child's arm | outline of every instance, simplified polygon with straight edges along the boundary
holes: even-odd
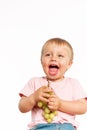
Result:
[[[32,94],[28,97],[22,96],[19,102],[18,106],[20,111],[23,113],[30,111],[35,105],[36,104],[34,98],[33,94]]]
[[[37,105],[38,100],[39,101],[47,102],[50,100],[48,99],[50,95],[48,92],[52,92],[53,91],[49,86],[49,88],[45,86],[43,86],[41,87],[34,92],[34,93],[27,97],[23,96],[22,97],[19,102],[19,105],[18,106],[20,111],[24,113],[29,111],[36,105]]]
[[[87,110],[87,100],[85,99],[79,99],[81,100],[71,101],[66,101],[62,100],[60,101],[60,105],[58,109],[63,112],[73,115],[80,114],[84,114]]]
[[[84,114],[87,110],[87,99],[83,99],[72,101],[68,101],[61,99],[57,96],[54,94],[53,96],[52,94],[49,100],[49,105],[48,105],[50,109],[55,110],[59,110],[59,111],[73,115],[80,114]]]

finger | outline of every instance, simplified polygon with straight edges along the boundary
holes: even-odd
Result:
[[[53,98],[49,98],[49,104],[51,102],[55,102],[55,99]]]
[[[50,87],[46,87],[45,85],[44,90],[44,92],[53,92],[53,89]]]
[[[50,110],[54,110],[54,105],[49,105],[48,103],[48,107]]]
[[[49,102],[49,99],[44,97],[40,97],[42,98],[40,100],[47,103]]]
[[[47,99],[50,98],[50,94],[48,93],[43,93],[42,97],[47,98]]]

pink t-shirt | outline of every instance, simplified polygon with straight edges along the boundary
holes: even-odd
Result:
[[[56,82],[49,81],[50,83],[50,87],[52,87],[56,94],[62,99],[69,101],[75,100],[83,98],[87,98],[87,94],[84,91],[81,85],[77,79],[76,79],[65,77],[62,81]],[[48,83],[46,77],[36,77],[38,78],[33,78],[28,81],[28,82],[24,87],[19,94],[21,96],[23,95],[28,96],[32,94],[36,90],[42,86],[46,86]],[[78,127],[78,123],[75,119],[75,116],[65,113],[58,111],[58,115],[54,118],[52,123],[71,123],[73,126]],[[31,110],[32,117],[31,115],[32,120],[31,118],[31,123],[29,123],[28,127],[30,128],[40,123],[47,123],[43,116],[42,115],[43,110],[39,108],[36,107]]]

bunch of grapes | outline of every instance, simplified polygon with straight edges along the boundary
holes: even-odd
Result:
[[[58,113],[58,111],[52,111],[50,110],[45,102],[39,101],[38,103],[38,107],[43,109],[43,116],[48,123],[51,123],[54,118]]]
[[[38,104],[37,104],[39,108],[43,109],[43,116],[48,123],[51,123],[56,115],[58,114],[58,111],[51,111],[48,107],[47,103],[40,101],[39,100]],[[51,93],[50,92],[50,94],[51,94]]]

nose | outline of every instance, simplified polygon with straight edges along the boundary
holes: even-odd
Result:
[[[56,55],[52,55],[51,59],[52,61],[56,61],[57,60],[57,56]]]

